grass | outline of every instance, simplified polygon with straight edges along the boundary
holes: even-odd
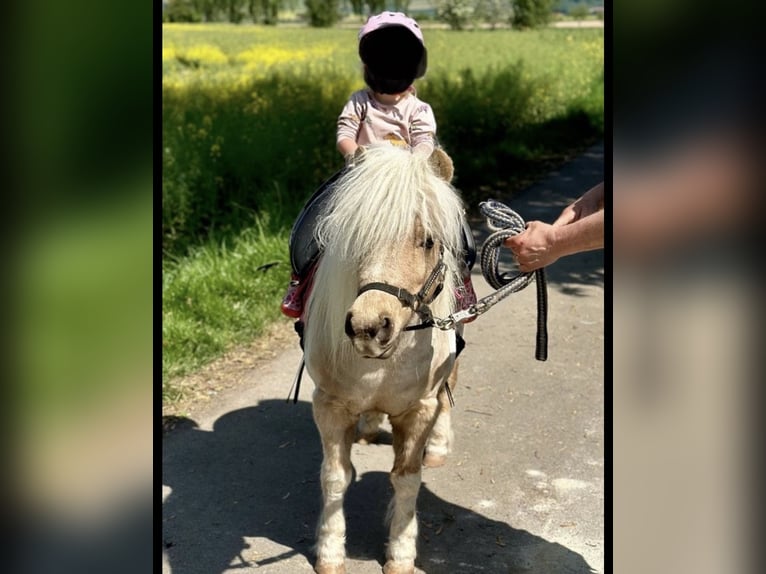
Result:
[[[228,241],[207,243],[197,247],[183,259],[163,261],[163,354],[162,359],[163,399],[171,401],[178,398],[178,393],[171,383],[173,379],[195,371],[234,345],[254,339],[264,332],[269,325],[280,317],[278,302],[286,285],[285,277],[289,275],[287,253],[287,233],[269,233],[261,222],[257,222]]]

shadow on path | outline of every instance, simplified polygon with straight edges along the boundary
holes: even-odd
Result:
[[[165,436],[163,442],[163,485],[173,489],[163,504],[163,542],[173,574],[216,574],[232,568],[250,565],[255,568],[300,554],[312,561],[311,547],[319,508],[320,490],[318,479],[321,460],[321,447],[312,416],[310,403],[287,404],[279,400],[268,400],[255,406],[229,412],[215,421],[212,432],[199,429],[193,421],[188,421],[185,428],[177,428]],[[264,537],[293,550],[281,556],[265,556],[248,546],[243,537]]]
[[[322,451],[308,401],[289,405],[280,400],[265,400],[256,406],[232,411],[216,420],[212,431],[201,430],[190,419],[163,437],[163,484],[173,490],[163,503],[163,543],[173,574],[218,574],[229,569],[264,572],[277,571],[276,565],[286,560],[307,560],[301,571],[314,562],[311,550],[320,501],[319,472]],[[456,574],[475,571],[534,574],[588,574],[593,572],[581,556],[567,548],[446,501],[422,485],[418,501],[421,528],[418,563],[429,574]],[[391,492],[387,472],[367,472],[350,485],[346,500],[348,527],[347,550],[350,558],[384,562],[386,532],[384,515]],[[265,538],[287,549],[275,550],[273,546],[251,547],[245,538]],[[288,572],[283,563],[280,572]]]

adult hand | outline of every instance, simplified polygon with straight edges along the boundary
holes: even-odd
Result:
[[[529,272],[548,265],[558,260],[561,255],[556,248],[557,242],[555,225],[544,223],[540,221],[532,221],[527,223],[526,229],[522,232],[505,240],[504,245],[510,248],[516,257],[520,271]]]
[[[530,272],[553,263],[562,256],[604,247],[604,186],[603,182],[589,190],[574,202],[565,208],[553,224],[547,224],[540,221],[530,221],[523,232],[505,240],[504,244],[513,251],[522,272]]]

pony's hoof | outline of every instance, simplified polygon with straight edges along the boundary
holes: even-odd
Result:
[[[390,560],[386,562],[383,568],[383,574],[416,574],[416,570],[414,564],[410,562],[395,562]]]
[[[337,564],[333,564],[318,560],[316,564],[314,569],[316,574],[346,574],[346,569],[344,563]]]
[[[443,466],[446,462],[447,458],[445,455],[427,454],[424,457],[423,462],[423,466],[429,468],[435,468]]]

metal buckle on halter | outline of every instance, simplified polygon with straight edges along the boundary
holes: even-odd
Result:
[[[434,319],[434,324],[439,328],[443,330],[448,330],[470,318],[478,316],[487,311],[493,305],[485,300],[481,300],[475,304],[467,308],[454,313],[450,315],[445,319]]]
[[[444,331],[449,330],[454,328],[456,323],[452,316],[450,316],[445,319],[438,318],[434,318],[433,321],[434,326]]]
[[[439,261],[430,274],[423,286],[417,294],[417,298],[423,303],[431,303],[441,292],[443,287],[445,274],[446,274],[446,264],[440,259]]]

